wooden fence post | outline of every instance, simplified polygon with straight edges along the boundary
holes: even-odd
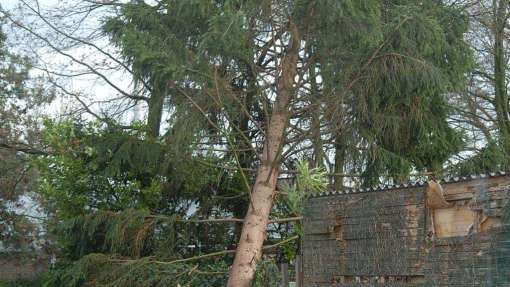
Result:
[[[302,259],[300,255],[296,255],[295,264],[295,277],[296,287],[302,287]]]
[[[281,287],[289,287],[289,278],[288,263],[281,263],[282,282],[282,283]]]

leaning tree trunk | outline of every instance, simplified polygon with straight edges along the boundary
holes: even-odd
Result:
[[[250,204],[245,218],[241,235],[234,261],[230,271],[230,275],[227,287],[247,287],[251,286],[255,273],[257,262],[261,257],[263,244],[266,237],[266,229],[273,203],[280,164],[281,150],[284,140],[285,131],[289,118],[289,108],[291,99],[294,93],[294,80],[297,74],[297,63],[300,43],[296,27],[291,24],[291,38],[281,65],[281,76],[278,80],[277,89],[277,94],[272,112],[266,132],[266,137],[255,182],[250,197]]]

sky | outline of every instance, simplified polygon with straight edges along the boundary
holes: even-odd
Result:
[[[75,45],[64,36],[58,33],[31,12],[29,7],[38,8],[35,0],[0,0],[2,7],[10,12],[19,21],[47,39],[51,45],[62,49],[63,53],[59,53],[52,49],[45,43],[24,31],[11,25],[7,25],[8,42],[13,52],[29,56],[36,62],[35,67],[32,71],[32,76],[39,76],[48,77],[50,72],[51,78],[68,91],[79,94],[81,99],[96,113],[101,113],[108,105],[102,102],[117,97],[121,94],[96,75],[85,75],[70,77],[61,76],[53,73],[64,74],[79,74],[90,71],[87,67],[72,60],[71,57],[94,67],[99,67],[100,71],[116,86],[122,90],[130,93],[132,89],[132,79],[129,73],[121,71],[101,70],[105,67],[113,65],[113,61],[92,47],[80,44]],[[51,23],[62,28],[66,33],[79,38],[89,37],[94,39],[90,42],[115,55],[116,49],[110,45],[105,37],[98,37],[101,22],[100,18],[88,15],[83,21],[82,15],[59,17],[59,12],[74,8],[73,4],[80,3],[75,0],[39,0],[38,4],[42,15],[57,16],[49,19]],[[62,96],[47,107],[46,112],[53,117],[72,114],[78,107],[83,108],[72,96],[66,95],[60,90]],[[127,122],[140,116],[143,106],[139,106],[124,116]],[[85,119],[92,119],[92,115],[85,115]],[[75,23],[81,20],[79,28]]]

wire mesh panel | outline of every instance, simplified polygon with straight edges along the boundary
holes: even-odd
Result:
[[[307,203],[304,220],[303,259],[304,286],[509,286],[510,260],[510,215],[508,202],[510,198],[510,176],[489,178],[444,184],[447,194],[448,206],[439,211],[428,208],[426,204],[426,185],[401,188],[382,189],[377,191],[333,194],[311,198]]]

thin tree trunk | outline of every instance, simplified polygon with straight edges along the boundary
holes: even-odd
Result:
[[[159,136],[162,116],[163,111],[164,97],[165,99],[167,88],[162,88],[156,87],[148,102],[148,115],[147,120],[148,132],[148,136],[155,138]]]
[[[312,115],[312,125],[313,129],[312,131],[313,153],[313,157],[312,166],[317,167],[322,167],[324,158],[323,143],[321,136],[320,108],[320,104],[316,106]]]
[[[251,194],[251,201],[244,221],[243,228],[227,286],[232,287],[247,287],[251,286],[255,273],[257,263],[262,254],[262,248],[266,235],[266,230],[273,201],[279,171],[281,151],[284,140],[285,130],[289,120],[289,108],[291,99],[294,93],[294,80],[297,74],[297,65],[300,41],[298,35],[297,27],[291,23],[291,38],[284,58],[281,65],[281,76],[278,80],[276,98],[272,112],[266,132],[266,137],[256,178]]]
[[[506,61],[504,51],[504,31],[507,13],[508,0],[501,0],[499,1],[493,1],[495,17],[494,26],[494,75],[495,97],[495,105],[497,116],[498,128],[500,132],[500,140],[505,148],[506,152],[510,152],[510,128],[509,117],[508,96],[506,88]]]
[[[334,176],[334,182],[333,186],[335,190],[342,190],[344,185],[344,176],[337,175],[343,173],[346,160],[347,148],[347,143],[345,122],[344,99],[345,92],[337,92],[336,95],[338,102],[335,107],[335,118],[333,122],[335,155],[334,158],[334,173],[338,173]]]
[[[321,100],[318,86],[316,80],[316,75],[315,71],[316,67],[315,65],[310,65],[309,73],[311,81],[312,105],[314,105],[312,112],[311,118],[312,132],[312,138],[311,138],[313,145],[313,157],[312,166],[317,167],[323,166],[324,153],[323,148],[323,142],[321,136]]]
[[[334,190],[343,190],[343,181],[344,177],[338,174],[344,173],[345,158],[346,152],[345,135],[343,135],[341,130],[336,131],[334,145],[335,149],[334,164],[334,171],[337,175],[334,176]]]

